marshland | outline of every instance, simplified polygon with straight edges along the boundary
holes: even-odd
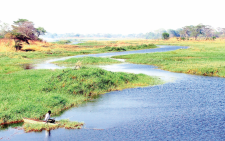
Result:
[[[222,16],[222,4],[214,3],[204,3],[204,8],[211,8],[216,7],[217,14],[208,11],[204,12],[205,17],[196,13],[202,3],[198,1],[186,3],[185,7],[174,1],[153,2],[149,2],[101,1],[77,1],[75,6],[70,2],[61,3],[37,2],[32,6],[25,0],[20,0],[13,3],[6,1],[0,4],[14,5],[18,8],[9,8],[4,6],[0,9],[1,13],[7,13],[1,15],[0,24],[0,140],[220,140],[224,140],[225,78],[225,30],[223,21],[218,21]],[[51,117],[56,120],[55,124],[48,124],[43,121],[48,110],[52,110]],[[196,11],[184,11],[188,7]],[[45,10],[36,9],[45,6]],[[35,121],[29,123],[26,118]]]
[[[79,58],[71,56],[70,59],[64,59],[60,61],[53,61],[52,63],[62,66],[66,66],[69,68],[59,69],[26,69],[23,64],[32,64],[32,66],[50,58],[56,58],[50,56],[40,59],[32,53],[43,53],[42,51],[30,52],[7,52],[2,53],[1,57],[4,70],[1,76],[1,84],[2,102],[1,107],[5,109],[1,112],[2,118],[2,123],[8,124],[13,123],[22,122],[22,117],[42,119],[47,109],[52,109],[54,115],[58,120],[67,118],[71,116],[70,120],[75,121],[81,121],[85,123],[82,130],[100,129],[106,129],[112,126],[105,123],[105,126],[98,121],[97,111],[93,113],[93,119],[91,120],[83,116],[87,110],[91,107],[95,109],[91,101],[97,102],[104,107],[109,104],[115,108],[117,102],[121,107],[136,103],[132,109],[140,104],[133,101],[123,99],[121,105],[119,100],[120,94],[124,98],[124,92],[131,95],[135,94],[139,98],[143,99],[141,106],[152,104],[154,103],[152,97],[147,98],[149,92],[156,98],[161,95],[162,89],[169,90],[175,86],[172,91],[176,93],[181,92],[175,87],[183,87],[184,83],[195,81],[200,84],[204,82],[210,85],[209,89],[203,90],[206,86],[197,87],[200,91],[207,91],[211,93],[215,92],[214,97],[222,96],[224,83],[223,79],[198,77],[179,74],[173,74],[172,71],[182,73],[180,72],[195,74],[204,76],[206,72],[210,70],[210,66],[200,73],[186,71],[198,66],[193,70],[200,70],[198,64],[202,58],[209,64],[214,64],[215,70],[221,70],[213,76],[210,72],[208,75],[212,76],[223,77],[223,72],[220,62],[220,56],[214,55],[210,56],[208,52],[213,52],[219,54],[224,50],[222,46],[223,41],[177,41],[172,39],[167,41],[147,40],[127,40],[126,42],[141,44],[161,44],[160,46],[149,49],[149,54],[145,49],[136,51],[137,55],[133,51],[127,52],[133,54],[128,55],[118,56],[127,53],[125,51],[110,53],[111,51],[102,54],[103,58],[94,57],[96,54],[84,55],[87,57]],[[162,69],[169,70],[164,68],[169,64],[176,63],[175,67],[180,71],[170,70],[171,72],[161,72],[153,67],[141,66],[136,64],[147,64],[145,60],[149,60],[152,65],[158,66]],[[115,117],[112,115],[104,121],[116,124],[126,120],[131,121],[137,114],[128,113],[125,119],[116,112],[116,115],[121,118],[111,122]],[[25,131],[40,131],[44,129],[49,130],[54,128],[48,127],[41,127],[33,125],[25,125],[23,127]],[[96,99],[97,95],[110,92],[114,90],[116,94],[111,100],[107,98],[110,93],[105,96],[101,96]],[[158,63],[157,59],[165,59],[171,61],[163,64],[153,64],[150,60],[154,60]],[[121,58],[127,61],[124,63],[107,57],[108,56],[114,58]],[[189,66],[186,70],[182,70],[182,63]],[[177,45],[181,46],[171,52],[170,48],[176,47]],[[194,90],[196,86],[189,85],[190,90]],[[146,98],[153,102],[147,103],[143,102]],[[197,58],[192,59],[190,65],[188,56]],[[62,130],[58,129],[50,131],[54,133]],[[158,86],[139,88],[142,86],[151,86],[156,85]],[[20,57],[26,53],[26,56],[32,55],[29,57]],[[154,123],[154,129],[160,125]],[[18,58],[14,58],[13,54],[17,54]],[[125,88],[139,87],[134,89],[127,89]],[[140,114],[147,111],[142,109]],[[201,45],[208,43],[204,48]],[[164,42],[170,46],[162,45]],[[102,118],[107,115],[102,113]],[[74,68],[77,64],[80,68]],[[143,74],[131,74],[135,72]],[[115,103],[115,106],[111,105],[111,102]],[[69,110],[71,107],[75,107],[75,109]],[[125,63],[128,62],[135,63],[133,64]],[[117,108],[118,112],[122,108]],[[37,135],[35,139],[40,139]],[[178,58],[184,55],[182,59]],[[164,80],[165,76],[169,78]],[[90,130],[91,135],[94,134]],[[186,45],[186,48],[181,47]],[[157,54],[157,51],[162,52]],[[156,96],[157,92],[160,95]],[[165,110],[160,108],[160,111]],[[61,56],[59,53],[57,57]],[[11,61],[4,61],[7,59]],[[217,64],[213,62],[218,61]],[[104,46],[100,48],[106,48]],[[117,93],[115,90],[119,90]],[[177,58],[180,60],[173,59]],[[190,109],[186,107],[185,109]],[[129,115],[132,117],[127,117]]]

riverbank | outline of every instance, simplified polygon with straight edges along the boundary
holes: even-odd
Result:
[[[175,72],[193,74],[199,75],[212,76],[225,77],[225,67],[224,63],[225,59],[225,41],[221,40],[213,41],[183,41],[169,40],[165,40],[153,41],[152,39],[151,43],[159,45],[172,45],[185,46],[189,46],[189,48],[187,49],[181,49],[173,51],[160,53],[139,54],[135,54],[118,56],[114,56],[113,58],[124,59],[128,59],[125,61],[137,64],[143,64],[154,65],[164,70]]]

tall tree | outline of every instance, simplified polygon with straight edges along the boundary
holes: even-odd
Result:
[[[18,21],[14,21],[14,25],[12,25],[13,30],[8,34],[7,35],[6,37],[13,39],[14,39],[15,43],[16,50],[20,50],[22,47],[22,42],[27,42],[25,43],[29,44],[29,40],[36,40],[38,38],[37,35],[37,31],[35,27],[34,26],[33,22],[31,22],[25,19],[19,19]]]
[[[37,35],[36,37],[37,33],[36,28],[35,28],[33,23],[28,21],[23,22],[22,24],[20,24],[17,26],[12,25],[13,29],[13,32],[16,33],[20,34],[27,37],[28,38],[30,38],[30,40],[34,40],[37,39]]]
[[[203,31],[205,27],[205,26],[206,25],[200,24],[196,26],[189,26],[189,28],[191,32],[191,36],[195,38],[196,41],[197,39],[198,35],[203,34]]]

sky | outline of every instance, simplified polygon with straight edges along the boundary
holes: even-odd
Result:
[[[120,34],[145,33],[162,28],[167,29],[174,29],[181,28],[188,25],[196,25],[201,23],[206,25],[210,25],[214,27],[225,27],[224,12],[224,0],[215,0],[211,1],[203,0],[56,0],[1,0],[0,15],[0,21],[11,24],[18,19],[27,19],[35,23],[35,27],[44,27],[48,32],[61,34],[66,33],[77,33],[84,34],[103,33]]]

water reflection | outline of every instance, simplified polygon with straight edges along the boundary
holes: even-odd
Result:
[[[51,130],[45,130],[45,140],[48,141],[51,135]]]

